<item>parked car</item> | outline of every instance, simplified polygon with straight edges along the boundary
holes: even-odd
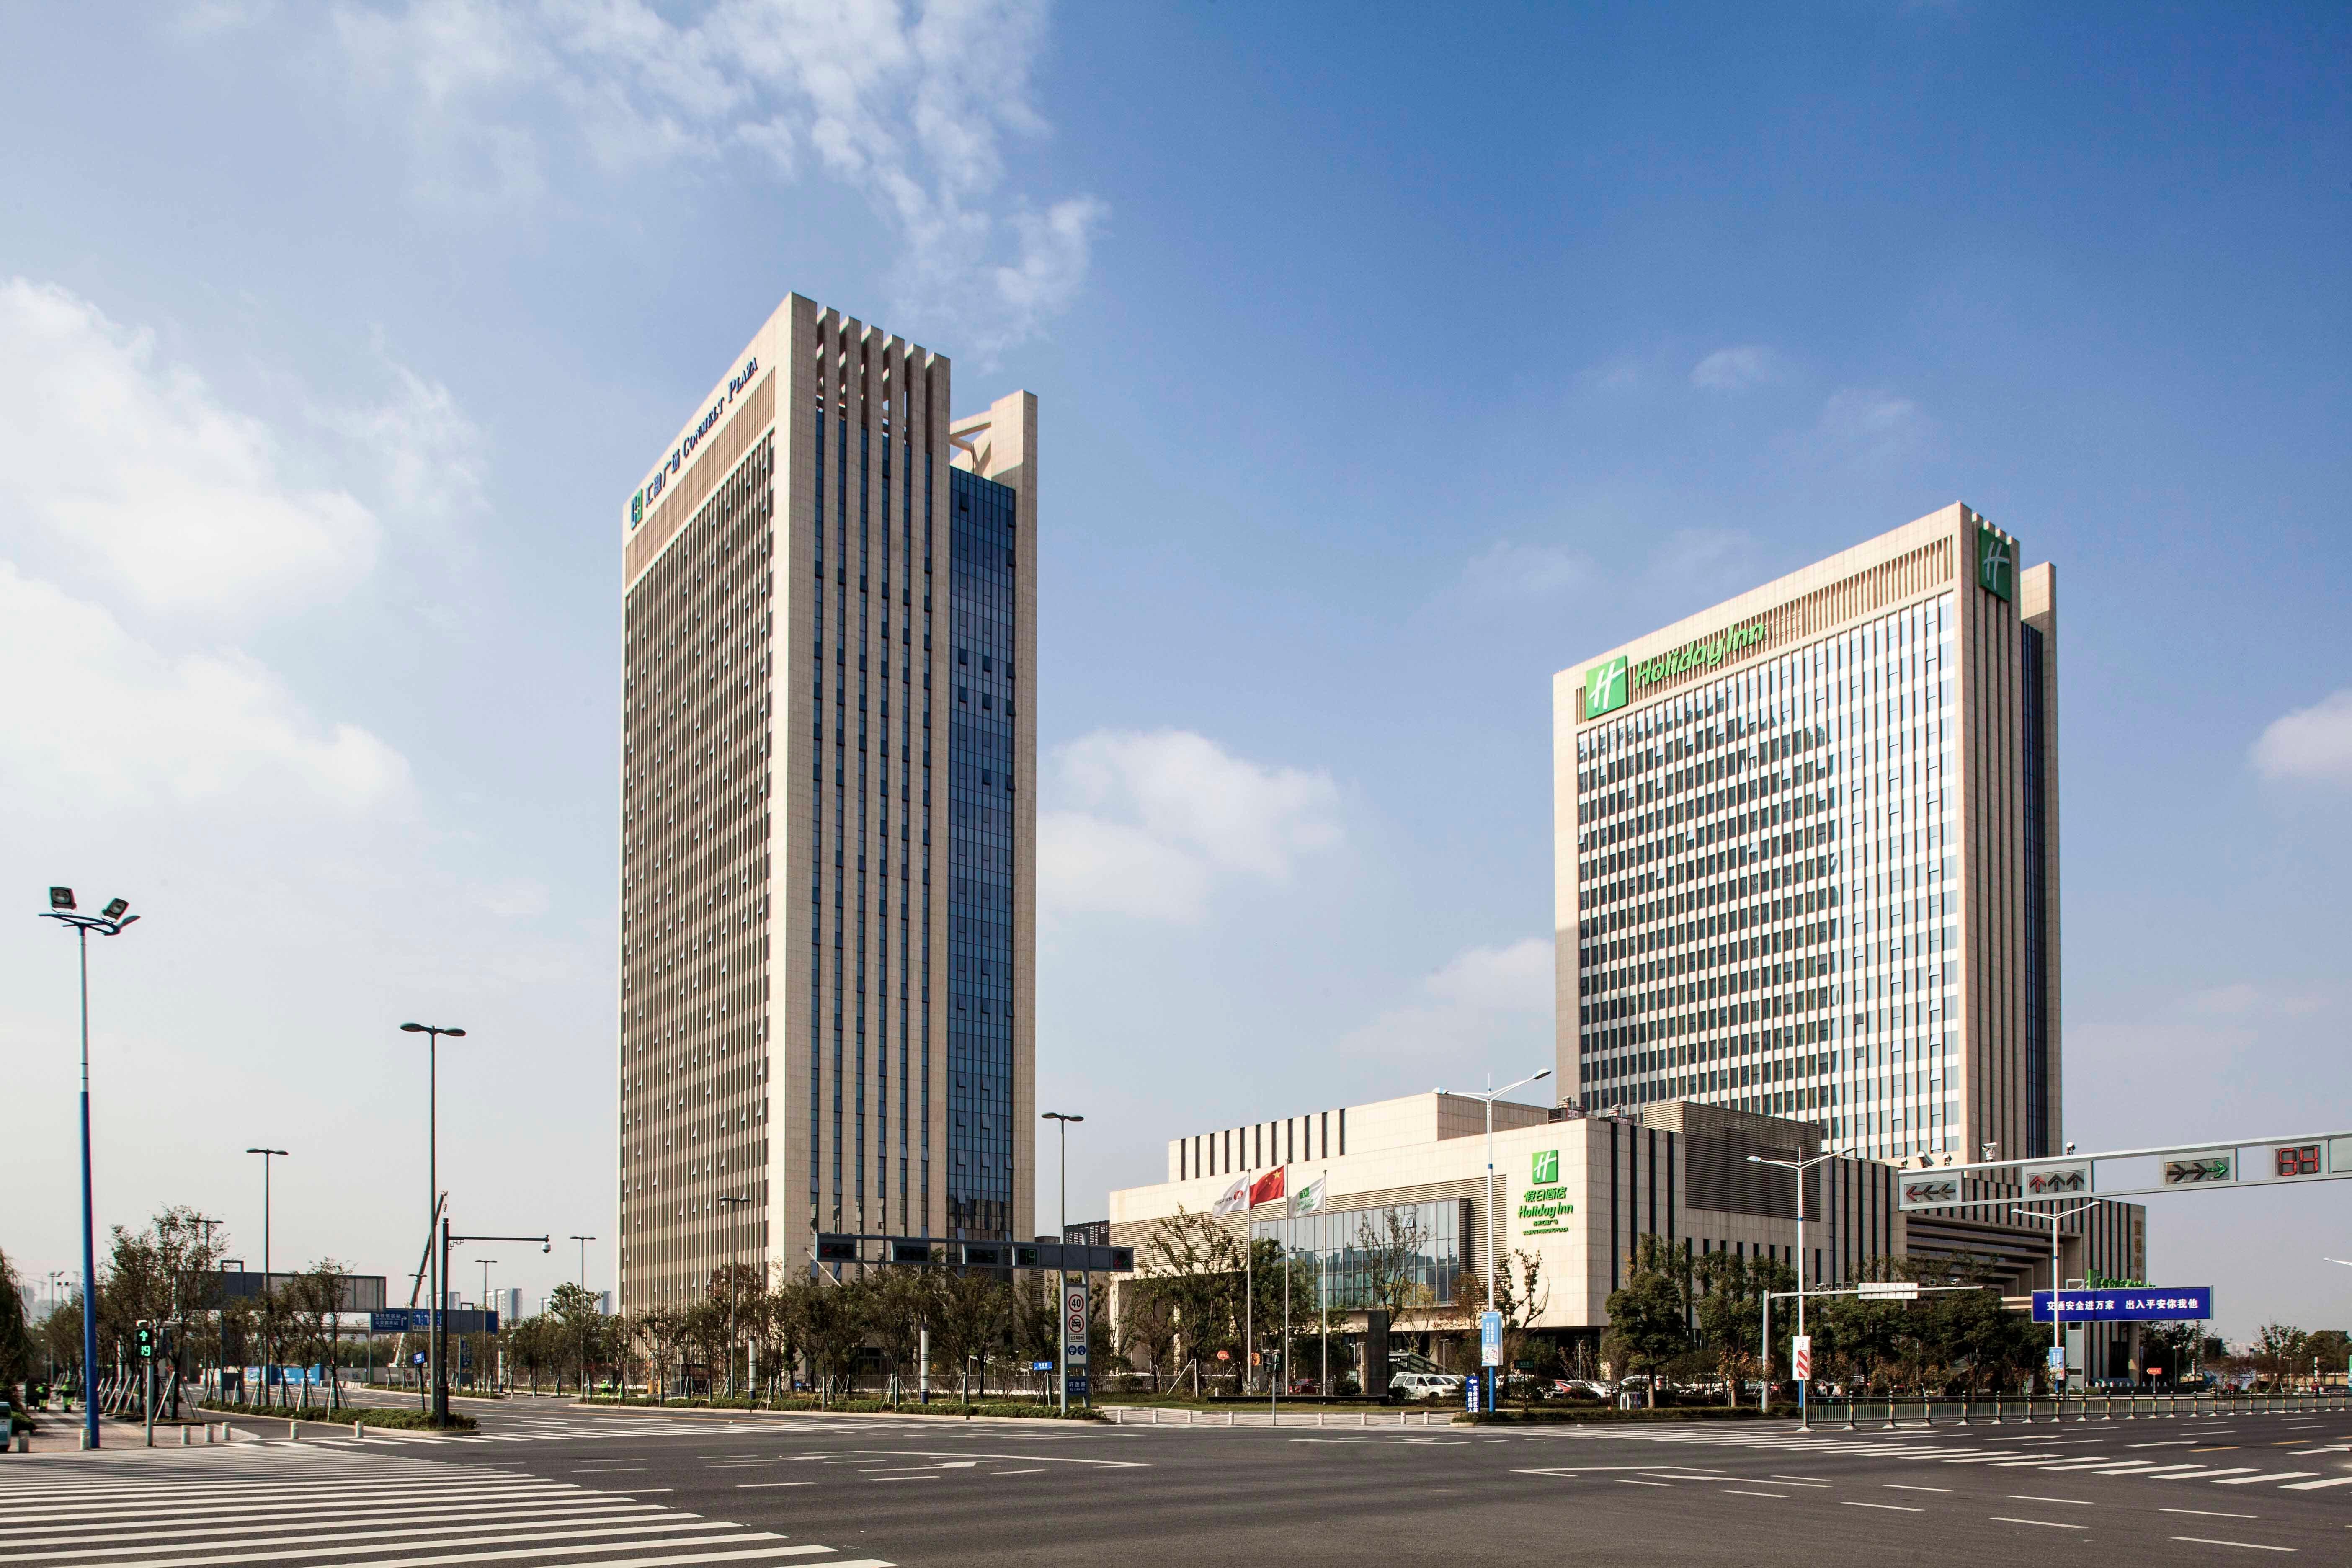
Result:
[[[1465,1378],[1442,1373],[1402,1372],[1392,1375],[1390,1392],[1406,1399],[1459,1399],[1463,1397]]]
[[[1605,1401],[1612,1396],[1615,1391],[1612,1385],[1605,1383],[1584,1379],[1565,1378],[1554,1380],[1552,1386],[1556,1397],[1589,1397]]]

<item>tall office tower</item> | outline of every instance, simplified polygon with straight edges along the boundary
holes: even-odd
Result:
[[[758,331],[628,501],[623,523],[625,653],[623,691],[618,1261],[624,1310],[694,1299],[731,1259],[760,1273],[809,1267],[816,1230],[996,1239],[1029,1236],[1034,1223],[1034,746],[1037,404],[1014,392],[973,418],[950,420],[949,361],[794,295]]]
[[[1681,1098],[1822,1123],[1832,1144],[1885,1159],[2046,1155],[2061,1144],[2054,577],[2048,563],[2021,571],[2014,538],[1958,504],[1561,672],[1554,681],[1558,1073],[1590,1110]]]

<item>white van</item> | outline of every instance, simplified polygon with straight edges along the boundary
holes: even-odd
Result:
[[[1461,1400],[1464,1396],[1465,1378],[1456,1375],[1429,1372],[1398,1372],[1391,1376],[1391,1393],[1409,1400],[1435,1399]]]

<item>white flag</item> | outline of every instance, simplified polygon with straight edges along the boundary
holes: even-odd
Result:
[[[1242,1211],[1247,1207],[1249,1179],[1245,1176],[1238,1178],[1213,1204],[1212,1213],[1217,1216]]]
[[[1293,1197],[1290,1211],[1293,1215],[1318,1212],[1322,1207],[1328,1178],[1328,1172],[1302,1187]]]

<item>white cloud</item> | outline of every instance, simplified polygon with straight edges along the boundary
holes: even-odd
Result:
[[[1825,403],[1814,432],[1814,444],[1825,456],[1852,458],[1891,455],[1912,447],[1926,431],[1927,419],[1915,402],[1885,390],[1848,388],[1834,392]]]
[[[1039,817],[1039,876],[1048,917],[1102,911],[1188,923],[1203,919],[1211,894],[1221,880],[1235,877],[1275,885],[1288,883],[1303,858],[1336,848],[1342,839],[1337,784],[1324,773],[1251,763],[1192,731],[1097,731],[1055,750],[1048,791],[1062,804]]]
[[[2288,712],[2269,724],[2252,748],[2251,762],[2264,777],[2273,780],[2352,784],[2352,689],[2338,689],[2313,706]]]
[[[1402,1067],[1419,1067],[1466,1087],[1478,1087],[1461,1078],[1466,1068],[1531,1062],[1539,1067],[1552,1058],[1555,950],[1552,940],[1534,936],[1499,948],[1468,948],[1420,982],[1413,997],[1343,1037],[1339,1049],[1348,1054],[1372,1058]]]
[[[1737,391],[1777,378],[1779,372],[1777,357],[1769,349],[1759,345],[1738,345],[1717,350],[1703,358],[1689,373],[1692,384],[1710,391]]]
[[[408,766],[397,752],[362,728],[313,720],[268,670],[236,653],[167,657],[128,635],[108,612],[21,574],[13,564],[0,560],[0,666],[13,670],[0,735],[0,796],[11,811],[33,816],[67,810],[81,816],[113,807],[174,807],[226,803],[245,813],[267,815],[291,801],[359,813],[397,803],[408,793]]]
[[[2260,1016],[2305,1017],[2331,1005],[2328,996],[2314,990],[2282,990],[2241,981],[2193,994],[2188,998],[2191,1010],[2212,1016],[2242,1018]]]
[[[267,426],[225,406],[197,374],[184,366],[159,363],[151,334],[121,327],[67,290],[18,278],[0,284],[0,504],[93,563],[150,608],[243,615],[337,597],[370,571],[377,546],[377,522],[368,508],[342,489],[305,488],[283,474],[278,443]]]
[[[320,409],[316,416],[321,424],[356,443],[360,456],[379,468],[384,502],[405,515],[443,518],[478,510],[486,505],[488,458],[485,434],[460,407],[449,388],[387,358],[385,363],[394,385],[381,402],[359,406]]]
[[[415,0],[394,12],[346,4],[336,11],[337,38],[350,68],[409,115],[423,195],[499,213],[546,190],[548,152],[535,125],[551,111],[568,122],[591,161],[609,174],[748,153],[787,182],[809,162],[860,193],[904,240],[898,315],[956,325],[960,349],[984,363],[1067,307],[1084,282],[1105,207],[1091,197],[1065,198],[1038,210],[1016,194],[1006,196],[1006,139],[1042,136],[1046,127],[1030,102],[1030,73],[1045,29],[1040,0],[945,0],[905,8],[890,0],[720,0],[678,21],[640,0],[544,0],[526,7],[494,6],[484,0]]]
[[[1560,545],[1523,544],[1513,540],[1497,541],[1465,564],[1463,575],[1464,585],[1476,593],[1497,595],[1534,597],[1582,586],[1592,578],[1591,563],[1587,558]]]

